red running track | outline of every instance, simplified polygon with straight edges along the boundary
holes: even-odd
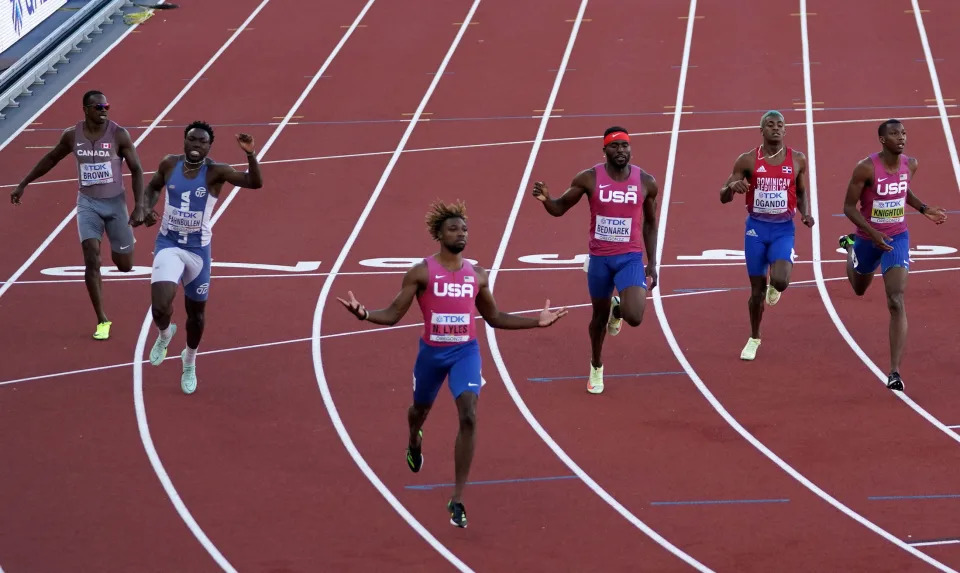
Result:
[[[955,498],[874,500],[875,496],[951,495],[958,444],[887,392],[841,337],[813,284],[811,231],[798,227],[795,284],[765,317],[764,344],[753,365],[735,359],[748,333],[743,265],[693,266],[678,257],[718,248],[742,249],[742,206],[718,204],[715,194],[736,155],[759,140],[752,126],[766,108],[786,111],[789,144],[805,152],[802,56],[798,8],[746,2],[699,5],[694,30],[682,115],[661,265],[662,318],[649,300],[644,324],[606,342],[607,392],[595,397],[583,392],[588,360],[584,276],[574,258],[585,250],[586,208],[553,220],[519,186],[580,3],[566,0],[545,12],[542,3],[483,0],[446,69],[331,285],[331,298],[352,290],[367,306],[385,305],[399,287],[401,269],[369,266],[376,257],[417,258],[434,250],[421,221],[429,200],[466,199],[473,233],[467,255],[488,267],[502,244],[506,252],[495,294],[504,310],[537,309],[545,299],[578,307],[549,331],[496,333],[507,374],[531,413],[572,461],[631,514],[712,570],[921,570],[923,562],[827,504],[738,435],[689,380],[663,336],[658,318],[668,321],[686,359],[725,410],[781,459],[863,517],[905,542],[956,538]],[[310,332],[319,293],[467,14],[472,2],[402,4],[377,0],[264,156],[265,189],[239,192],[216,226],[215,261],[289,266],[317,260],[315,272],[218,267],[211,297],[197,394],[186,399],[177,388],[177,361],[143,371],[145,412],[157,452],[184,505],[213,544],[237,570],[448,570],[451,566],[374,489],[344,447],[319,392],[308,338],[320,334],[320,356],[332,403],[364,462],[430,535],[474,570],[688,570],[687,566],[622,517],[553,453],[517,409],[487,348],[473,481],[466,491],[470,528],[450,528],[443,507],[450,490],[455,414],[443,393],[425,429],[425,468],[413,476],[402,461],[418,311],[412,310],[399,330],[361,328],[328,297],[320,333]],[[174,508],[144,454],[132,405],[130,361],[149,298],[146,274],[105,283],[105,300],[115,328],[108,344],[89,340],[93,320],[82,282],[59,280],[40,270],[80,264],[72,221],[0,300],[5,367],[1,382],[51,375],[0,386],[5,472],[0,472],[0,565],[6,570],[218,570]],[[871,132],[888,115],[929,117],[909,122],[909,152],[920,157],[917,190],[926,201],[957,210],[957,189],[936,109],[924,107],[934,95],[908,1],[882,7],[813,2],[809,9],[812,85],[818,121],[873,121],[815,125],[822,259],[836,259],[835,238],[849,227],[838,214],[845,180],[856,160],[877,147]],[[612,123],[653,135],[635,136],[634,156],[664,187],[686,26],[687,6],[642,1],[628,17],[610,0],[589,2],[532,174],[559,193],[576,171],[600,160],[598,135]],[[221,161],[242,162],[230,139],[244,125],[262,148],[365,4],[357,0],[311,7],[271,0],[138,148],[146,171],[181,146],[178,126],[200,117],[219,127],[213,155]],[[41,131],[26,131],[0,153],[11,185],[54,139],[76,117],[80,93],[96,85],[115,103],[114,119],[132,128],[155,118],[258,4],[214,1],[159,14],[138,29],[37,119]],[[946,425],[955,424],[949,369],[953,261],[917,258],[912,277],[907,297],[912,329],[904,371],[910,397]],[[13,273],[73,206],[73,182],[31,186],[24,202],[0,227],[9,246],[0,259],[4,278]],[[844,324],[872,361],[886,369],[885,320],[880,285],[858,301],[840,280],[825,287]],[[947,2],[923,4],[945,98],[956,97]],[[954,232],[913,220],[914,243],[957,248]],[[889,67],[894,62],[903,79],[884,90],[842,90],[845,80],[867,84]],[[729,32],[748,19],[783,34],[780,43]],[[840,53],[837,43],[855,16],[871,34]],[[957,544],[917,548],[957,568]],[[138,230],[138,264],[146,266],[155,229]],[[552,253],[568,263],[536,264],[519,258]],[[517,192],[524,193],[515,224],[503,235]],[[842,263],[823,262],[825,278],[843,277]],[[47,180],[72,178],[73,166],[66,160]],[[904,32],[890,38],[878,23],[892,21]],[[126,79],[138,78],[152,89],[135,91]],[[732,289],[712,294],[687,294],[697,288]],[[115,365],[95,372],[56,374]]]

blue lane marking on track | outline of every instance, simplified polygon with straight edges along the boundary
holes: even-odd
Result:
[[[649,372],[641,373],[619,374],[605,374],[604,378],[627,377],[641,377],[667,375],[683,375],[686,373],[682,371],[666,371],[662,372]],[[587,379],[589,376],[584,375],[582,376],[571,376],[549,377],[542,377],[528,378],[528,381],[535,382],[547,382],[559,380]]]
[[[724,500],[699,500],[681,501],[659,502],[651,502],[650,505],[655,506],[699,505],[735,504],[779,503],[786,503],[791,500],[783,498],[781,499],[746,499]]]
[[[578,477],[574,475],[564,475],[560,476],[554,476],[531,478],[523,478],[494,480],[472,481],[467,482],[467,485],[487,485],[498,484],[521,483],[541,481],[551,481],[573,479]],[[405,486],[406,489],[421,490],[431,490],[436,488],[449,487],[454,487],[454,483],[442,483],[440,484],[433,484],[411,485]]]
[[[741,504],[786,503],[790,502],[789,498],[741,499],[654,501],[648,504],[652,506],[722,505]],[[561,475],[540,477],[469,481],[466,485],[491,485],[523,483],[577,479],[577,475]],[[924,495],[870,496],[868,500],[912,500],[960,498],[960,494],[930,494]],[[416,490],[431,490],[439,488],[453,487],[455,483],[439,483],[437,484],[428,484],[406,485],[405,489]],[[684,374],[684,372],[661,372],[657,373],[645,373],[622,375],[618,376],[644,376],[666,374]],[[548,380],[572,378],[587,378],[585,377],[565,377],[561,378],[541,379],[530,379],[533,380]],[[948,541],[956,539],[951,537],[927,541]]]
[[[947,538],[943,538],[923,540],[917,540],[909,539],[903,541],[915,547],[958,544],[960,542],[960,538],[954,537]]]
[[[673,289],[673,292],[678,293],[700,292],[705,291],[720,291],[743,290],[750,290],[750,286],[742,286],[740,287],[705,287],[697,288],[677,289]],[[809,287],[816,287],[816,284],[803,283],[801,284],[790,284],[789,289]]]

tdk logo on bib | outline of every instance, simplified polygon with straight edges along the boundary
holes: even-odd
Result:
[[[464,314],[434,314],[432,320],[432,324],[444,324],[455,325],[468,324],[470,321],[470,315]]]

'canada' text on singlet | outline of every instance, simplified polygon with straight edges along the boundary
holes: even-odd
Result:
[[[104,133],[99,140],[93,141],[87,138],[84,132],[84,122],[78,122],[75,127],[75,145],[73,151],[77,161],[79,188],[80,193],[98,199],[111,198],[124,193],[124,188],[122,178],[122,159],[117,152],[116,134],[119,127],[114,121],[108,121]]]

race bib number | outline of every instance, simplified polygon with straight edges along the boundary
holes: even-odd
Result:
[[[607,217],[598,215],[596,218],[594,239],[610,242],[620,242],[624,243],[630,241],[632,218]]]
[[[172,208],[165,214],[167,227],[169,231],[180,233],[192,233],[200,231],[202,222],[202,212],[183,210]]]
[[[104,162],[100,163],[80,163],[80,183],[83,187],[110,183],[114,182],[111,162]]]
[[[878,199],[873,201],[871,213],[871,222],[876,223],[898,223],[904,221],[905,209],[905,197],[901,197],[896,199],[882,200]]]
[[[787,212],[788,203],[786,190],[765,191],[757,190],[754,193],[753,212],[760,214],[779,214]]]
[[[471,314],[461,314],[433,313],[431,319],[430,336],[430,340],[436,342],[465,342],[469,340],[469,329],[471,318]]]

